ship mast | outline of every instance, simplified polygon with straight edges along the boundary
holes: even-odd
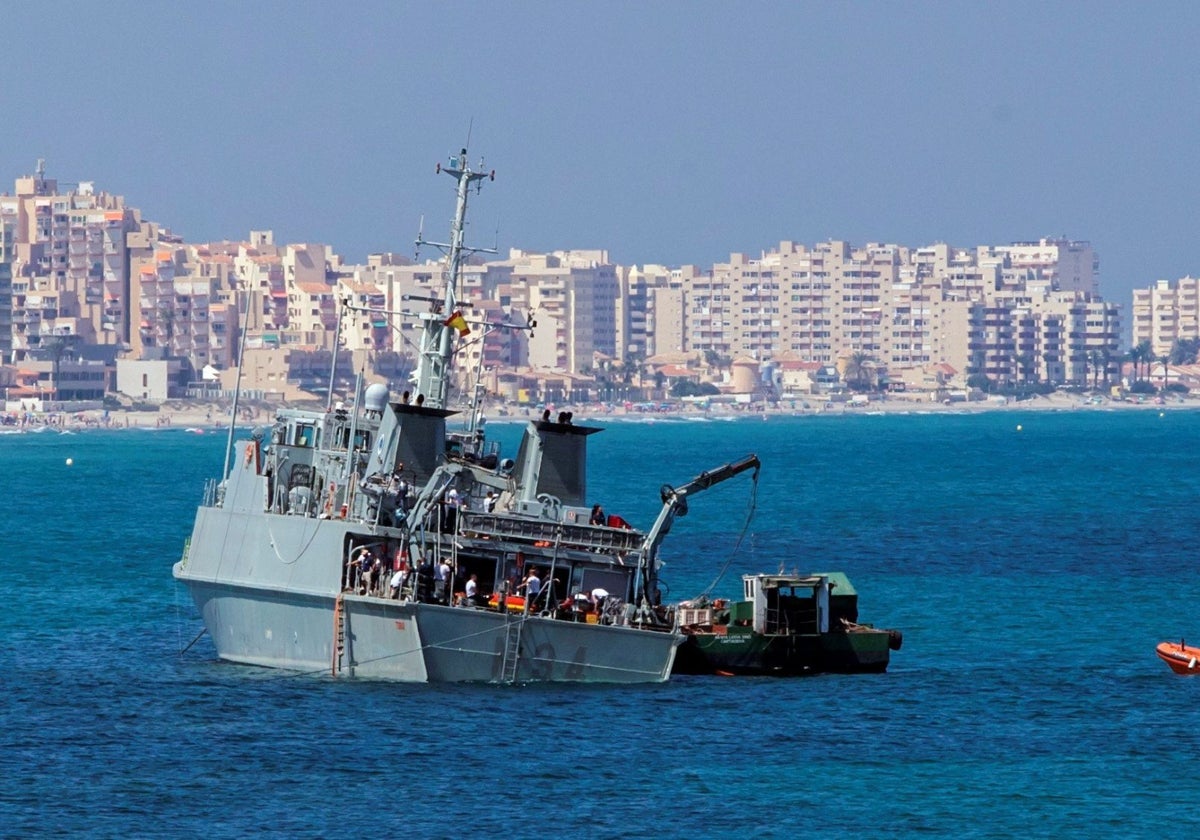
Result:
[[[468,194],[473,184],[479,192],[482,179],[494,180],[494,170],[486,171],[473,171],[467,159],[467,151],[464,147],[458,155],[451,155],[448,166],[437,165],[437,172],[447,174],[457,179],[457,202],[449,243],[428,242],[419,235],[415,245],[430,245],[442,249],[447,255],[443,298],[428,298],[430,310],[419,315],[423,323],[417,370],[414,375],[417,394],[424,396],[426,406],[442,409],[447,408],[450,370],[454,347],[454,332],[466,323],[459,309],[458,291],[464,254],[494,250],[469,248],[464,245],[465,223]]]

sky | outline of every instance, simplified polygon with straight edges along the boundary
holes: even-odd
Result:
[[[1200,3],[957,2],[420,2],[74,2],[6,0],[0,111],[0,190],[34,171],[38,158],[61,184],[91,180],[191,242],[246,238],[250,230],[273,229],[277,242],[325,242],[351,263],[385,250],[412,256],[422,218],[427,239],[445,241],[453,211],[453,182],[434,167],[468,142],[471,162],[497,173],[471,201],[467,244],[531,250],[605,249],[616,264],[712,265],[737,252],[757,256],[789,240],[810,245],[829,240],[969,247],[1062,236],[1091,242],[1100,260],[1101,295],[1129,307],[1131,289],[1200,272],[1195,240],[1200,163]]]

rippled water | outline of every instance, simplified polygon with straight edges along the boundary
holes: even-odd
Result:
[[[0,534],[0,676],[0,836],[343,836],[354,834],[658,837],[1193,837],[1200,820],[1186,805],[1200,728],[1199,681],[1174,676],[1152,654],[1158,640],[1200,634],[1197,565],[1200,413],[1139,411],[920,416],[869,416],[697,422],[614,423],[592,439],[592,493],[607,509],[645,527],[657,511],[659,488],[754,451],[765,461],[757,488],[743,475],[696,497],[667,540],[665,577],[675,600],[699,593],[728,565],[715,593],[733,596],[740,573],[776,569],[845,570],[858,589],[863,620],[904,630],[905,642],[885,676],[821,676],[801,680],[686,678],[650,687],[405,686],[304,677],[217,662],[206,636],[180,657],[201,628],[194,607],[171,578],[206,477],[219,473],[224,435],[138,431],[0,436],[0,491],[8,501]],[[755,510],[739,552],[733,550],[753,500]],[[515,441],[517,426],[492,429]]]

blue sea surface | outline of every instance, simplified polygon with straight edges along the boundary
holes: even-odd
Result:
[[[659,489],[753,452],[764,462],[757,484],[746,473],[694,497],[665,544],[667,597],[736,596],[743,572],[844,570],[859,591],[861,620],[904,631],[904,644],[885,675],[771,679],[687,677],[645,687],[405,685],[304,676],[219,662],[206,635],[181,654],[202,629],[194,605],[172,578],[207,478],[219,475],[225,435],[136,430],[0,435],[0,488],[5,504],[0,540],[0,836],[183,837],[583,836],[591,838],[1196,837],[1200,811],[1190,806],[1200,734],[1200,680],[1174,676],[1153,654],[1158,641],[1200,635],[1196,552],[1200,542],[1200,411],[1149,411],[801,417],[763,420],[616,422],[591,439],[591,495],[608,510],[646,528],[659,509]],[[520,426],[493,424],[512,452]]]

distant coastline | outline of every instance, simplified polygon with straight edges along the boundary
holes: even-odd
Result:
[[[1200,410],[1200,398],[1171,396],[1160,402],[1149,396],[1142,401],[1118,400],[1087,395],[1056,393],[1016,401],[982,400],[945,403],[892,396],[871,400],[864,404],[831,403],[812,398],[782,401],[773,407],[747,407],[719,405],[706,409],[692,407],[662,411],[590,404],[575,406],[556,406],[555,410],[572,410],[577,422],[648,422],[656,420],[758,420],[783,417],[854,416],[921,414],[969,414],[993,412],[1152,411]],[[90,411],[27,416],[21,424],[0,426],[0,433],[35,432],[51,429],[77,431],[96,429],[181,430],[197,433],[219,432],[228,428],[228,415],[213,405],[193,404],[182,406],[165,405],[157,411]],[[531,408],[492,410],[486,414],[489,423],[514,423],[537,418],[539,410]],[[273,414],[268,408],[249,409],[238,421],[239,427],[269,424]]]

